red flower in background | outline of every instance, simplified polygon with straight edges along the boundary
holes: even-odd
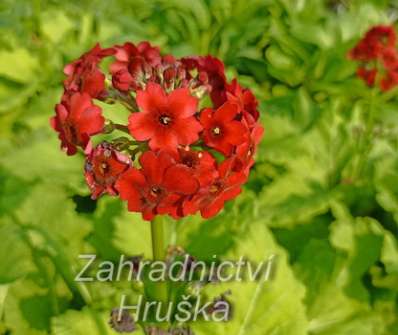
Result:
[[[384,26],[376,26],[372,28],[367,32],[362,40],[349,52],[349,56],[354,60],[366,62],[376,59],[381,55],[382,51],[386,48],[391,48],[395,47],[396,41],[396,34],[394,28],[391,26]]]
[[[98,43],[91,50],[83,55],[77,60],[65,66],[64,73],[68,76],[64,82],[64,87],[67,92],[70,93],[76,92],[87,93],[94,98],[100,98],[105,90],[105,83],[104,85],[105,76],[98,67],[99,62],[105,57],[114,54],[115,50],[111,48],[107,49],[102,49]]]
[[[94,200],[104,194],[117,195],[127,202],[129,211],[140,212],[145,220],[151,220],[157,215],[166,214],[177,219],[199,211],[205,219],[216,215],[224,206],[225,202],[237,196],[248,177],[263,130],[259,123],[258,103],[251,90],[241,87],[236,80],[228,83],[225,75],[224,64],[217,58],[210,56],[196,56],[177,59],[170,55],[161,55],[159,49],[145,41],[138,44],[128,43],[103,50],[98,44],[91,50],[75,61],[65,67],[64,93],[50,124],[59,134],[62,148],[70,155],[75,154],[80,146],[86,155],[85,178]],[[92,103],[95,98],[107,103],[120,102],[130,113],[127,124],[104,119],[100,108]],[[112,84],[105,80],[105,74],[100,71],[100,63],[104,57],[115,58],[110,67]],[[383,55],[385,66],[395,69],[395,54],[386,50]],[[93,150],[92,143],[96,141],[95,135],[105,133],[107,141],[100,141]],[[393,70],[382,84],[387,88],[395,77]],[[200,105],[208,102],[210,97],[212,106],[201,110]],[[118,121],[123,119],[119,114]]]
[[[398,53],[396,47],[396,33],[393,26],[375,26],[366,33],[363,39],[359,41],[357,45],[349,52],[349,57],[354,60],[361,62],[360,66],[358,68],[357,75],[369,86],[379,85],[382,91],[387,91],[398,85]]]
[[[101,109],[92,103],[90,96],[86,93],[75,93],[65,101],[56,105],[56,116],[52,117],[50,121],[51,125],[59,134],[62,149],[66,150],[67,154],[71,155],[75,154],[77,150],[77,146],[81,147],[85,150],[89,143],[90,136],[99,133],[103,130],[104,123],[104,119],[101,113]]]
[[[105,193],[112,195],[117,195],[117,191],[115,188],[115,184],[120,175],[129,167],[131,163],[129,158],[116,150],[110,143],[102,142],[89,153],[86,158],[85,169],[85,179],[91,191],[93,200]]]
[[[236,119],[239,112],[239,107],[237,104],[226,102],[222,106],[215,110],[209,108],[202,111],[200,117],[201,124],[203,125],[204,131],[203,138],[206,145],[219,151],[227,156],[230,155],[234,147],[235,146],[243,142],[247,136],[247,129],[244,124]]]
[[[375,69],[369,69],[369,70],[364,67],[359,67],[357,70],[357,76],[365,81],[366,84],[371,87],[371,85],[372,87],[375,83],[377,72],[377,70]]]
[[[182,88],[175,90],[169,95],[166,94],[159,84],[152,83],[148,83],[146,90],[137,92],[137,105],[141,108],[141,112],[132,114],[129,118],[129,130],[133,137],[140,141],[144,141],[149,140],[149,146],[152,150],[161,149],[172,151],[176,151],[179,144],[184,145],[188,145],[199,139],[199,133],[202,129],[201,125],[194,116],[197,111],[197,107],[198,101],[190,93],[188,89]]]

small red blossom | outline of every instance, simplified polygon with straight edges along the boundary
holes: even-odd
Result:
[[[149,140],[149,146],[152,150],[161,149],[172,151],[177,151],[177,145],[188,145],[199,139],[199,133],[202,129],[201,125],[195,117],[198,102],[196,98],[190,95],[189,90],[185,88],[177,89],[167,96],[159,84],[152,83],[148,83],[146,90],[138,91],[136,100],[141,112],[132,114],[129,118],[129,130],[133,137],[140,141],[144,141]]]
[[[204,129],[203,134],[203,138],[206,145],[219,151],[227,156],[230,155],[234,147],[235,146],[243,142],[247,136],[247,130],[243,123],[235,119],[239,112],[238,104],[227,102],[216,110],[208,108],[202,111],[200,115],[200,120]]]
[[[250,169],[254,164],[254,156],[258,145],[262,137],[265,129],[261,126],[256,124],[252,130],[250,136],[250,141],[245,142],[236,147],[236,151],[235,160],[232,169],[236,172],[243,172],[248,178]]]
[[[359,67],[357,70],[357,76],[365,81],[366,84],[371,87],[371,85],[372,87],[375,83],[377,72],[377,70],[375,69],[369,69],[369,70],[364,67]]]
[[[378,58],[382,54],[383,49],[395,47],[396,41],[396,34],[393,26],[384,26],[380,25],[372,28],[367,32],[362,40],[351,50],[349,54],[350,58],[354,60],[367,62]]]
[[[391,26],[376,26],[369,30],[364,37],[349,53],[349,57],[354,60],[361,62],[361,63],[357,70],[357,74],[359,78],[363,79],[365,83],[369,86],[379,85],[382,91],[387,91],[398,85],[398,53],[396,47],[396,34],[394,28]]]
[[[206,188],[202,188],[195,196],[185,202],[183,209],[185,215],[192,214],[199,210],[203,218],[210,218],[216,215],[224,206],[225,202],[234,198],[240,194],[242,185],[246,182],[247,176],[242,172],[234,172],[233,168],[235,161],[235,157],[231,157],[223,162],[218,169],[218,178],[210,185]]]
[[[208,152],[204,151],[200,151],[192,150],[188,147],[184,147],[179,149],[177,161],[191,169],[193,174],[199,182],[201,187],[206,186],[213,182],[217,175],[217,166],[215,158]]]
[[[102,49],[98,43],[92,49],[83,55],[77,60],[65,66],[64,73],[68,76],[64,82],[64,87],[67,92],[71,93],[76,92],[87,93],[94,98],[98,98],[102,96],[105,89],[105,76],[98,67],[99,62],[105,57],[114,54],[115,50],[111,48],[107,49]]]
[[[387,69],[387,71],[384,76],[381,80],[380,82],[380,86],[382,91],[387,91],[397,86],[398,84],[398,68],[390,68],[392,69]]]
[[[77,146],[87,149],[91,135],[95,135],[103,130],[104,122],[100,107],[93,104],[90,97],[87,93],[75,93],[65,101],[56,105],[56,115],[50,119],[51,126],[59,133],[59,137],[61,141],[61,148],[66,151],[68,155],[74,155],[77,151]]]
[[[259,116],[258,106],[258,102],[251,90],[247,89],[243,89],[238,83],[235,78],[230,84],[226,86],[227,92],[227,99],[238,104],[246,120],[250,125],[255,123],[258,120]]]
[[[210,95],[213,102],[216,108],[222,105],[226,100],[226,81],[224,65],[220,60],[211,56],[198,56],[196,57],[187,57],[182,59],[182,61],[186,66],[188,70],[196,69],[199,72],[197,80],[203,85],[209,84],[210,88]]]
[[[136,212],[141,212],[145,220],[150,220],[161,210],[162,214],[174,214],[174,210],[173,205],[178,201],[181,196],[193,194],[199,189],[199,183],[197,179],[193,177],[191,170],[185,165],[176,163],[174,159],[170,155],[165,152],[156,153],[152,151],[147,151],[140,158],[141,169],[129,168],[119,179],[116,184],[116,188],[119,190],[121,199],[128,201],[128,210]]]
[[[86,157],[85,170],[85,179],[91,191],[93,199],[96,199],[104,193],[108,193],[110,195],[117,195],[117,191],[115,188],[115,184],[120,175],[127,170],[131,163],[130,159],[115,149],[110,143],[102,142],[92,150]]]
[[[117,46],[115,55],[116,61],[111,65],[110,70],[114,87],[122,91],[128,91],[130,88],[135,89],[140,89],[145,82],[153,77],[154,73],[154,68],[161,63],[161,57],[159,52],[159,48],[151,46],[148,42],[140,42],[137,46],[132,43],[126,43],[122,46]]]

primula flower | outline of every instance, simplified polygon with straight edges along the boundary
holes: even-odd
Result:
[[[159,48],[146,42],[135,44],[129,42],[104,50],[98,45],[65,68],[64,92],[55,109],[55,116],[51,118],[51,125],[58,132],[62,148],[71,156],[81,147],[86,155],[85,178],[94,200],[106,193],[125,200],[129,211],[140,212],[145,220],[152,220],[155,216],[166,214],[176,219],[198,212],[205,218],[210,218],[222,210],[225,202],[234,198],[241,192],[242,186],[247,180],[259,142],[263,134],[263,129],[259,122],[258,103],[251,90],[241,87],[236,80],[228,82],[225,75],[224,64],[217,58],[210,56],[197,56],[176,58],[171,55],[161,55]],[[99,107],[94,104],[94,98],[110,104],[119,103],[126,107],[130,114],[126,123],[117,123],[110,119],[105,120]],[[386,50],[382,59],[389,71],[381,85],[389,87],[394,83],[396,71],[394,54]],[[110,67],[111,83],[105,80],[105,74],[98,68],[104,57],[113,57]],[[106,142],[102,141],[93,148],[97,134],[106,135]],[[200,110],[198,106],[210,100],[211,106]]]
[[[224,65],[220,60],[211,56],[198,56],[196,57],[187,57],[182,59],[182,62],[186,65],[188,70],[194,69],[199,72],[197,80],[204,85],[208,84],[211,88],[210,93],[211,98],[216,108],[223,104],[226,99],[226,90],[225,92],[226,81]]]
[[[188,89],[182,88],[175,90],[167,96],[159,84],[152,83],[148,83],[146,90],[138,91],[136,100],[141,112],[132,114],[129,118],[129,130],[133,137],[140,141],[144,141],[149,140],[149,146],[152,150],[161,149],[172,151],[177,151],[177,145],[188,145],[199,139],[199,133],[202,129],[201,125],[195,117],[198,101],[190,93]]]
[[[398,85],[398,68],[390,68],[392,69],[387,69],[387,71],[381,80],[380,83],[381,88],[383,91],[387,91],[393,88]]]
[[[61,147],[66,151],[68,155],[74,155],[77,151],[77,146],[79,146],[86,150],[89,143],[90,135],[95,135],[103,130],[104,122],[100,107],[93,104],[90,97],[87,93],[74,93],[70,98],[56,105],[56,115],[50,119],[51,126],[59,133],[59,138],[61,141]]]
[[[365,81],[366,84],[371,87],[371,85],[372,87],[375,83],[377,72],[377,70],[375,69],[367,69],[364,67],[359,67],[357,70],[357,76]]]
[[[350,58],[354,60],[367,62],[378,58],[382,54],[383,49],[387,48],[391,48],[395,47],[396,41],[396,34],[394,28],[391,26],[384,26],[380,25],[372,28],[367,32],[362,40],[351,50],[349,54]]]
[[[148,42],[140,42],[137,46],[132,43],[126,43],[122,46],[117,46],[115,55],[116,61],[110,66],[110,70],[112,77],[113,86],[122,91],[127,91],[131,88],[136,89],[142,88],[142,84],[153,77],[154,68],[161,63],[161,57],[159,52],[159,48],[151,46]]]
[[[382,91],[387,91],[398,85],[398,53],[396,47],[396,34],[394,28],[391,26],[376,26],[369,30],[364,37],[349,53],[349,57],[354,60],[361,62],[361,63],[357,70],[357,74],[359,78],[363,79],[365,83],[369,86],[379,85]]]
[[[199,189],[199,182],[193,175],[191,170],[185,165],[176,163],[172,156],[164,152],[155,153],[151,151],[143,153],[140,159],[141,169],[129,168],[116,183],[116,188],[119,190],[121,199],[128,201],[128,210],[143,213],[144,219],[151,220],[157,212],[158,208],[162,207],[164,213],[172,210],[173,205],[181,196],[193,194]]]
[[[120,175],[127,170],[131,163],[129,158],[119,152],[109,143],[103,142],[93,149],[86,157],[85,170],[85,179],[92,193],[92,198],[95,199],[102,195],[103,193],[107,193],[111,195],[117,195],[117,191],[115,188],[115,184]]]
[[[219,151],[227,156],[230,155],[234,147],[235,146],[243,142],[247,136],[247,130],[243,123],[235,119],[239,112],[238,104],[227,102],[216,110],[208,108],[202,111],[200,117],[201,124],[203,125],[204,131],[203,138],[206,145]]]
[[[68,76],[64,82],[64,87],[67,92],[71,93],[76,92],[87,93],[92,97],[101,97],[105,89],[105,76],[98,67],[99,62],[104,58],[115,53],[114,49],[102,49],[98,43],[92,49],[83,55],[77,60],[65,66],[64,73]]]
[[[243,116],[249,124],[253,124],[257,121],[259,117],[258,106],[258,102],[252,92],[248,89],[243,89],[238,83],[235,78],[230,84],[226,86],[227,92],[227,99],[238,104],[242,112]]]
[[[218,177],[212,184],[205,188],[203,188],[189,200],[185,201],[183,210],[185,215],[194,213],[199,209],[203,218],[209,218],[217,214],[224,206],[225,202],[234,198],[241,193],[241,185],[246,182],[247,176],[242,172],[234,172],[233,168],[235,161],[235,156],[224,161],[218,168]]]
[[[179,154],[177,160],[179,163],[183,164],[192,170],[193,175],[196,177],[202,187],[208,185],[216,178],[217,174],[217,166],[215,158],[208,152],[204,151],[200,151],[192,150],[188,147],[183,148],[179,149]]]
[[[252,130],[250,136],[250,141],[246,141],[238,146],[237,145],[235,160],[232,169],[236,172],[243,172],[248,178],[250,169],[254,164],[254,160],[253,158],[257,147],[262,137],[265,129],[261,126],[256,124]]]

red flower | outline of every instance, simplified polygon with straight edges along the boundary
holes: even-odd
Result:
[[[177,144],[188,145],[196,141],[199,137],[199,133],[202,129],[200,123],[196,120],[195,115],[198,103],[197,99],[190,95],[189,89],[183,88],[177,89],[167,96],[159,84],[149,83],[144,91],[138,91],[136,101],[142,112],[132,114],[129,118],[129,130],[133,137],[140,141],[144,141],[149,140],[149,146],[152,150],[161,149],[165,149],[171,151],[177,151]]]
[[[110,143],[103,142],[90,152],[86,158],[85,169],[85,179],[92,193],[92,198],[96,199],[104,193],[107,193],[111,195],[118,195],[114,185],[118,178],[130,165],[130,159],[116,150]]]
[[[247,137],[247,128],[240,121],[236,120],[239,110],[238,105],[230,102],[226,102],[216,110],[208,108],[203,110],[200,115],[200,120],[204,129],[203,134],[203,138],[206,145],[221,152],[226,156],[230,155],[234,147],[235,146],[242,143]]]
[[[258,106],[258,102],[252,92],[248,89],[244,89],[238,84],[236,78],[230,83],[232,84],[227,85],[227,99],[238,104],[243,112],[243,115],[250,126],[257,121],[259,117]]]
[[[376,59],[380,56],[383,49],[388,48],[394,47],[396,42],[396,34],[393,26],[384,26],[380,25],[372,28],[368,31],[363,39],[350,51],[349,55],[351,59],[365,62],[370,61]]]
[[[163,214],[170,214],[172,215],[176,213],[175,203],[183,196],[193,194],[199,189],[199,182],[193,177],[192,172],[188,167],[182,164],[177,164],[173,158],[165,152],[156,153],[149,151],[142,154],[140,158],[141,169],[129,168],[119,179],[116,184],[116,187],[120,193],[121,198],[128,201],[128,211],[141,212],[145,220],[151,220],[159,211]]]
[[[358,44],[357,46],[350,51],[349,55],[352,59],[360,61],[366,64],[361,64],[357,71],[357,75],[365,81],[368,86],[373,86],[376,82],[379,84],[382,91],[386,91],[398,85],[398,53],[395,48],[396,40],[396,34],[392,26],[377,26],[372,28]],[[380,71],[377,69],[383,69]]]
[[[81,146],[84,150],[89,145],[90,135],[95,135],[103,130],[104,123],[104,119],[101,114],[101,109],[92,103],[90,96],[86,93],[75,93],[61,103],[56,105],[56,115],[49,120],[54,130],[58,131],[62,149],[66,150],[67,154],[71,155],[75,154],[77,150],[76,146]]]
[[[126,43],[122,46],[116,47],[116,52],[115,56],[116,60],[111,66],[110,69],[112,76],[112,82],[114,87],[122,91],[126,91],[130,89],[136,90],[142,88],[143,84],[154,76],[154,68],[161,63],[161,58],[159,48],[151,46],[149,42],[141,42],[136,46],[131,43]]]
[[[398,85],[398,68],[390,68],[392,69],[387,69],[387,71],[384,76],[381,80],[380,82],[380,86],[382,91],[387,91],[393,88]]]
[[[398,53],[396,49],[394,48],[386,48],[388,49],[384,49],[381,55],[381,57],[384,67],[388,69],[397,68],[398,68]]]
[[[98,45],[78,59],[64,68],[68,76],[64,83],[65,90],[60,103],[56,105],[56,115],[50,120],[53,128],[58,132],[62,147],[70,155],[76,153],[78,147],[83,148],[86,156],[85,178],[94,200],[105,193],[119,196],[128,203],[128,210],[141,213],[144,219],[151,220],[157,215],[166,214],[176,219],[200,211],[204,218],[212,217],[222,209],[225,202],[237,196],[241,191],[241,186],[247,179],[254,162],[253,158],[264,130],[258,122],[258,103],[250,89],[243,88],[234,80],[228,84],[226,80],[224,65],[220,60],[211,56],[190,57],[179,59],[169,55],[161,56],[159,49],[146,42],[137,44],[129,43],[104,50]],[[99,107],[93,104],[93,99],[100,99],[105,103],[119,102],[131,112],[127,124],[112,119],[105,121]],[[388,88],[396,84],[396,55],[394,50],[386,47],[377,61],[382,62],[388,71],[381,81],[383,87]],[[116,57],[110,68],[113,87],[105,87],[105,77],[98,65],[103,58],[112,54]],[[92,149],[90,137],[102,132],[109,142],[103,142]],[[378,38],[368,37],[371,43],[391,44],[391,36],[380,33]],[[199,100],[207,94],[211,97],[212,107],[198,111]],[[372,75],[364,72],[360,74],[369,81]]]
[[[71,93],[76,92],[87,93],[94,98],[100,98],[105,89],[105,75],[99,70],[98,65],[102,58],[111,55],[115,52],[113,48],[105,49],[101,49],[100,45],[97,43],[91,50],[83,55],[77,60],[65,66],[64,73],[69,77],[64,80],[64,86],[65,90]]]
[[[212,183],[217,176],[217,165],[215,160],[213,156],[209,152],[203,151],[198,151],[192,150],[188,147],[179,149],[179,153],[178,162],[185,165],[192,170],[193,175],[197,178],[199,182],[201,187],[206,186]]]
[[[248,178],[250,169],[253,165],[254,161],[253,157],[256,151],[256,149],[263,135],[264,131],[263,127],[257,124],[256,124],[251,132],[250,137],[250,141],[245,142],[236,147],[236,151],[235,160],[233,166],[233,171],[238,172],[243,172]]]
[[[367,69],[364,67],[359,67],[357,70],[357,76],[363,79],[368,86],[373,86],[375,83],[377,72],[377,70],[375,69]]]
[[[234,198],[240,194],[242,184],[246,182],[247,176],[242,172],[237,173],[232,171],[233,169],[235,158],[233,157],[224,161],[218,168],[219,177],[208,187],[200,189],[198,193],[193,196],[192,198],[183,203],[183,209],[184,215],[196,213],[199,209],[203,218],[210,218],[216,215],[224,206],[225,202]]]
[[[224,65],[220,60],[209,55],[208,56],[186,57],[181,60],[186,66],[188,70],[196,69],[199,73],[198,80],[203,86],[209,84],[211,88],[210,93],[211,98],[216,108],[222,105],[226,100],[226,94],[225,89],[226,81]]]

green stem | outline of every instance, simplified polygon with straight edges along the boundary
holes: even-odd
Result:
[[[58,242],[50,237],[50,235],[44,230],[37,226],[29,225],[24,225],[24,227],[30,230],[41,234],[46,241],[48,246],[54,250],[43,250],[43,252],[46,252],[48,256],[63,279],[65,283],[70,290],[77,302],[82,306],[91,304],[92,300],[90,293],[87,288],[83,282],[76,282],[74,279],[74,275],[68,258],[64,252],[62,246],[58,244]]]
[[[113,123],[114,128],[127,134],[131,134],[130,133],[127,126],[121,124]]]
[[[358,163],[355,170],[354,175],[354,179],[360,179],[362,175],[365,164],[372,147],[373,132],[374,128],[375,120],[375,100],[377,93],[377,85],[371,90],[371,95],[369,101],[369,106],[368,117],[366,123],[366,127],[364,137],[361,141],[359,147],[359,156]]]
[[[163,228],[164,222],[164,218],[160,216],[156,216],[151,222],[152,247],[154,261],[164,261],[165,259],[164,226]],[[157,282],[155,286],[155,299],[165,307],[168,302],[168,298],[167,283],[165,282]]]

